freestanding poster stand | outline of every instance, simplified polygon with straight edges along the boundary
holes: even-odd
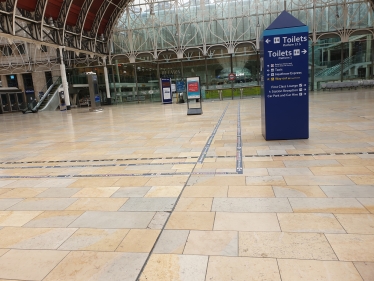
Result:
[[[161,96],[163,105],[164,104],[171,104],[172,102],[172,96],[171,83],[171,79],[169,78],[161,78],[160,80]]]
[[[263,33],[263,37],[261,41],[261,104],[262,134],[266,140],[297,139],[305,139],[309,138],[309,110],[308,77],[308,27],[297,19],[284,10]]]
[[[202,107],[201,90],[200,77],[189,77],[186,79],[187,89],[187,106],[188,112],[187,110],[187,115],[201,115],[202,113]],[[199,99],[199,103],[200,107],[196,108],[191,108],[190,105],[191,100],[197,100],[195,99]]]

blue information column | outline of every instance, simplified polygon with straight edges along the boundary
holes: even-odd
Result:
[[[171,83],[171,79],[169,78],[162,78],[160,79],[160,83],[162,102],[164,104],[171,104],[172,102],[172,98]]]
[[[263,135],[266,140],[299,139],[305,139],[309,138],[309,110],[308,77],[308,27],[297,19],[284,10],[264,32],[261,44],[261,87],[262,93],[261,97],[262,107],[262,131]]]

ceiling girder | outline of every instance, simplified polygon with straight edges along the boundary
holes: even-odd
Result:
[[[67,21],[72,10],[73,0],[63,0],[58,12],[58,16],[54,16],[52,25],[49,17],[50,13],[47,14],[49,18],[46,18],[46,10],[49,5],[48,0],[36,0],[35,7],[28,9],[30,3],[26,0],[5,0],[5,2],[0,2],[0,36],[11,38],[8,35],[14,36],[13,40],[19,40],[37,42],[42,45],[65,46],[76,52],[106,54],[108,51],[108,41],[119,17],[130,0],[120,0],[118,4],[111,1],[100,1],[101,5],[96,13],[92,24],[89,31],[84,30],[90,10],[94,2],[100,0],[85,0],[80,8],[75,26],[68,25]],[[113,13],[108,18],[106,14],[110,5],[114,5]],[[103,27],[104,29],[103,35],[105,39],[100,36],[99,31]],[[106,22],[106,26],[101,26],[104,19]]]

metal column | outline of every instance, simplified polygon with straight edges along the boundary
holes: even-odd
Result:
[[[311,91],[314,91],[315,86],[314,88],[315,76],[314,78],[315,72],[315,62],[314,64],[315,56],[315,46],[313,42],[312,44],[312,56],[311,73]]]
[[[233,57],[231,53],[230,55],[230,59],[231,69],[231,73],[233,73]],[[231,85],[232,99],[233,101],[234,96],[233,85],[233,81],[231,81]]]
[[[111,98],[109,85],[108,76],[108,72],[106,64],[104,64],[104,75],[106,90],[107,104],[111,104]]]
[[[344,59],[344,54],[343,52],[344,44],[342,41],[341,46],[341,82],[343,82],[343,75],[344,67],[343,63]]]
[[[67,79],[66,74],[66,70],[63,58],[63,53],[62,48],[65,48],[61,46],[59,47],[60,55],[60,69],[61,79],[64,91],[65,101],[66,106],[67,110],[69,110],[71,109],[69,92]]]

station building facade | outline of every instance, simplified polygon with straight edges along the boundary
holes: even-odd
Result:
[[[95,71],[98,75],[103,102],[108,100],[112,103],[123,103],[136,100],[139,95],[150,101],[159,101],[159,77],[170,78],[174,81],[191,76],[200,76],[206,98],[213,97],[216,89],[241,88],[256,94],[255,89],[259,79],[259,49],[262,32],[284,9],[309,26],[309,74],[310,90],[319,90],[322,83],[330,81],[344,81],[360,79],[372,79],[374,71],[373,4],[366,0],[289,0],[285,1],[233,0],[155,1],[134,0],[128,3],[122,3],[123,8],[116,18],[110,31],[96,32],[97,39],[91,44],[98,44],[88,53],[83,44],[79,46],[67,42],[59,45],[47,38],[43,41],[31,40],[29,35],[24,29],[19,31],[17,37],[0,36],[0,71],[2,87],[15,86],[24,91],[33,92],[37,99],[48,87],[48,83],[61,76],[63,68],[73,105],[86,93],[85,71]],[[57,22],[54,18],[47,15],[44,20],[47,33],[53,31]],[[228,81],[228,73],[236,73],[236,79],[232,82]],[[22,16],[22,8],[18,12]]]

